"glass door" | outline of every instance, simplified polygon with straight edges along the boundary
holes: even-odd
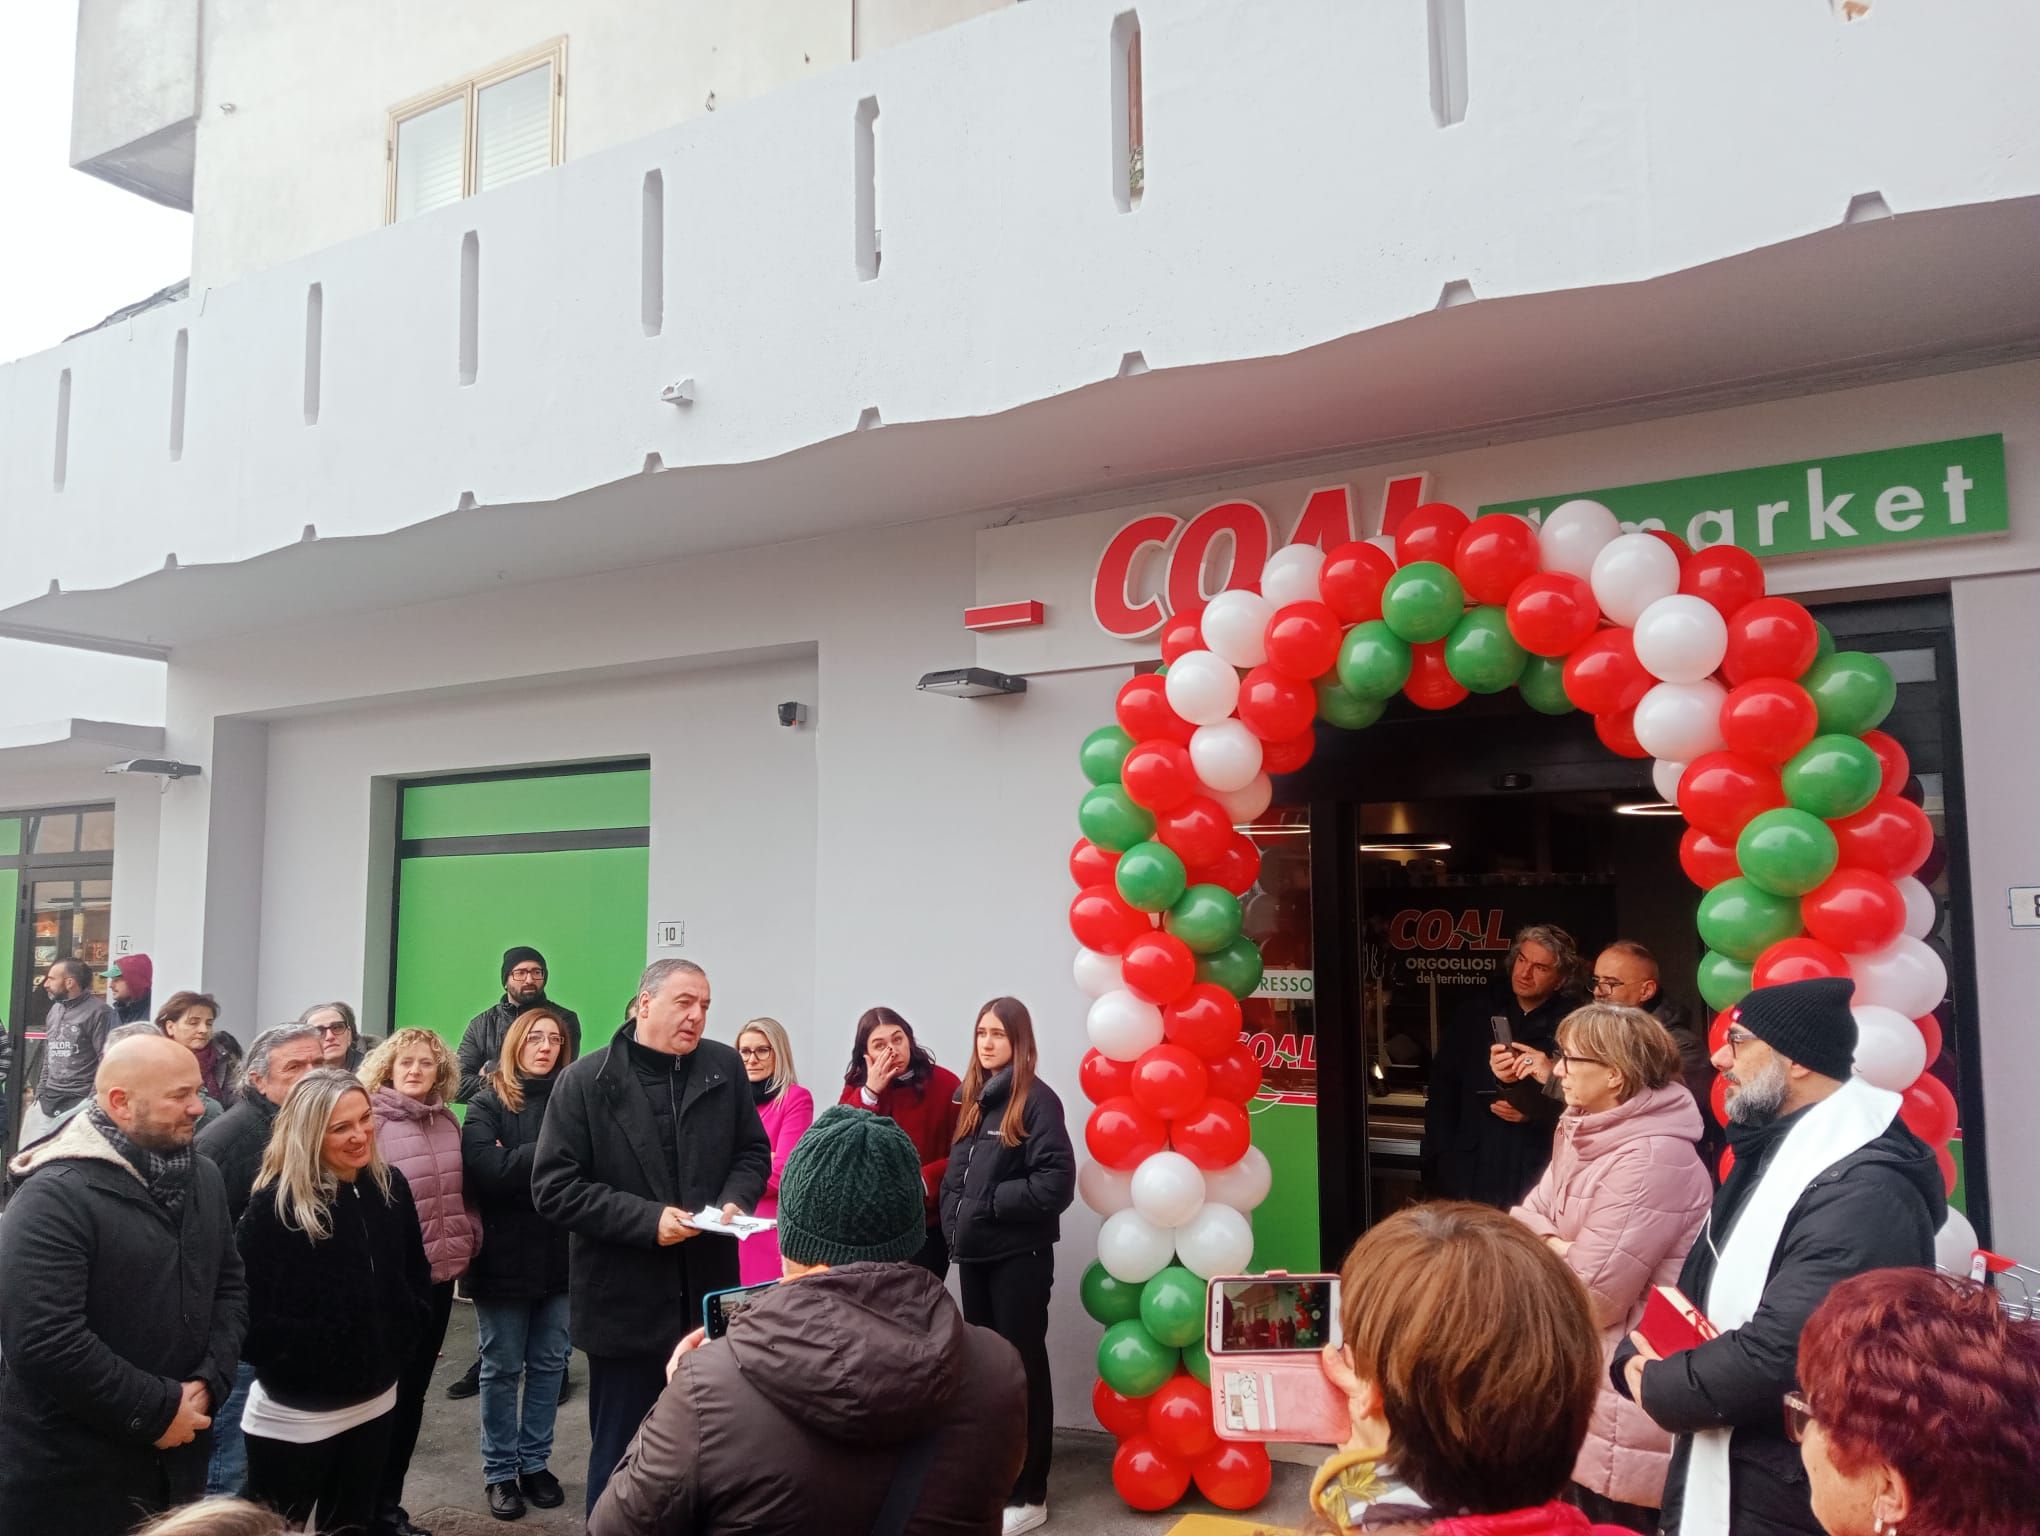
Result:
[[[103,995],[107,986],[101,974],[110,961],[111,878],[105,867],[31,868],[26,879],[26,900],[20,904],[25,933],[16,943],[28,961],[20,1010],[24,1027],[16,1049],[24,1084],[35,1082],[50,1000],[41,982],[51,963],[70,956],[84,961],[93,973],[93,990]]]

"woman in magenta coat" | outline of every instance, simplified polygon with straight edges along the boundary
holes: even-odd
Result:
[[[793,1055],[784,1027],[771,1017],[752,1018],[738,1034],[736,1045],[771,1146],[771,1165],[764,1194],[754,1213],[760,1217],[776,1217],[780,1178],[790,1152],[815,1119],[813,1096],[797,1083]],[[739,1249],[741,1282],[749,1285],[781,1279],[781,1262],[776,1232],[764,1232],[742,1240]]]

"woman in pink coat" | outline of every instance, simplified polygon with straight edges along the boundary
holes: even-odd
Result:
[[[760,1217],[775,1217],[781,1175],[791,1150],[815,1119],[812,1094],[797,1083],[791,1046],[782,1024],[770,1017],[751,1019],[738,1034],[736,1045],[771,1146],[771,1166],[764,1194],[754,1213]],[[776,1232],[764,1232],[742,1240],[739,1251],[741,1283],[749,1285],[780,1279],[782,1272]]]
[[[1594,1003],[1572,1012],[1559,1026],[1554,1074],[1568,1103],[1556,1129],[1552,1159],[1541,1180],[1511,1213],[1548,1242],[1586,1286],[1602,1336],[1604,1370],[1592,1421],[1573,1473],[1575,1500],[1592,1521],[1655,1532],[1670,1458],[1671,1438],[1634,1405],[1614,1392],[1604,1369],[1617,1343],[1635,1326],[1654,1285],[1675,1285],[1682,1264],[1706,1217],[1713,1190],[1695,1146],[1703,1131],[1700,1113],[1682,1082],[1679,1049],[1656,1018],[1638,1008]]]

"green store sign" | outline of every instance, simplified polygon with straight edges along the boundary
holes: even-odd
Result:
[[[1730,542],[1760,556],[1842,552],[1864,547],[2004,533],[2009,524],[2002,434],[1987,435],[1620,487],[1569,491],[1562,494],[1480,506],[1479,515],[1514,513],[1538,520],[1544,511],[1580,496],[1604,504],[1627,526],[1674,532],[1696,548]]]

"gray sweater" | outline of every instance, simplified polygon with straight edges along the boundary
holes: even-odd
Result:
[[[45,1115],[54,1115],[91,1094],[107,1035],[116,1022],[113,1011],[105,1000],[87,992],[72,1000],[54,1002],[47,1015],[36,1098]]]

